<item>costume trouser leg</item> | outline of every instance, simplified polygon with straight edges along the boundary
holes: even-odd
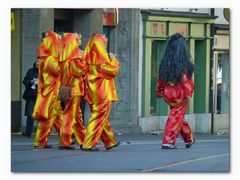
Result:
[[[72,128],[75,139],[78,144],[78,145],[82,145],[85,137],[86,132],[86,128],[84,126],[82,112],[80,107],[81,101],[81,97],[75,97],[76,99],[75,105],[74,105],[76,110],[75,121]]]
[[[90,105],[91,115],[91,117],[89,121],[86,134],[83,145],[83,148],[92,148],[96,146],[101,138],[106,147],[108,147],[116,144],[116,140],[115,139],[112,131],[110,127],[110,124],[108,118],[110,113],[111,107],[112,102],[102,102],[104,103],[92,104]]]
[[[38,121],[38,125],[36,135],[34,142],[34,146],[44,146],[48,144],[48,138],[51,133],[53,126],[54,123],[58,115],[58,111],[59,111],[60,104],[58,100],[56,100],[51,107],[50,113],[49,115],[49,119],[45,120]]]
[[[59,137],[60,135],[60,128],[61,126],[60,117],[57,117],[55,120],[54,125],[53,125],[56,130],[58,134]]]
[[[69,147],[72,141],[72,134],[73,132],[77,143],[82,146],[85,135],[85,128],[83,125],[82,115],[80,107],[81,96],[74,96],[70,98],[63,112],[61,119],[61,120],[60,141],[59,146]]]
[[[183,102],[183,103],[175,107],[171,107],[169,116],[168,117],[165,128],[164,135],[162,142],[162,144],[175,144],[177,138],[180,132],[183,137],[183,140],[186,142],[191,142],[192,140],[192,132],[189,125],[188,125],[187,121],[184,121],[184,116],[187,106],[187,102]]]
[[[116,143],[116,139],[115,141],[114,135],[111,129],[109,120],[106,121],[108,122],[106,122],[101,135],[101,139],[105,145],[106,149],[108,147],[114,146]]]
[[[185,143],[188,143],[193,141],[193,135],[190,127],[187,121],[184,120],[182,126],[181,131],[180,129],[181,136],[182,136]]]

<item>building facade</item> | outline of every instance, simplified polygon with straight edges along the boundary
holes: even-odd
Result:
[[[142,102],[140,122],[145,123],[144,121],[152,121],[156,128],[164,129],[166,119],[169,112],[168,105],[162,100],[156,99],[155,90],[156,92],[156,84],[158,76],[158,68],[162,57],[164,53],[168,38],[174,33],[179,32],[183,34],[186,38],[192,58],[197,67],[197,71],[194,76],[195,89],[193,97],[189,101],[189,105],[186,113],[186,117],[192,127],[194,132],[203,132],[202,124],[209,126],[208,128],[204,127],[204,132],[210,132],[211,122],[211,113],[209,112],[210,72],[211,35],[211,27],[213,24],[216,17],[206,13],[200,13],[154,10],[142,10],[143,30],[143,41],[142,90]]]
[[[230,84],[229,71],[229,24],[223,17],[223,9],[184,9],[165,8],[161,9],[147,9],[141,11],[142,21],[142,60],[140,60],[140,72],[143,72],[139,76],[141,80],[139,86],[141,90],[139,98],[139,124],[143,132],[149,132],[164,129],[167,116],[169,112],[169,108],[163,99],[156,99],[155,93],[158,74],[158,68],[162,57],[164,53],[168,38],[174,33],[179,32],[183,34],[186,38],[190,53],[197,68],[197,70],[193,77],[195,85],[195,89],[193,97],[189,100],[189,104],[185,117],[194,132],[199,133],[213,133],[221,131],[229,131],[229,107],[230,99],[229,90]],[[224,81],[223,88],[217,91],[218,84],[217,83],[217,76],[221,76],[221,81]],[[220,66],[224,65],[224,69],[219,74]],[[216,111],[221,108],[221,113]]]
[[[224,132],[229,131],[230,123],[230,28],[229,24],[230,18],[230,10],[226,8],[227,9],[216,9],[214,13],[218,16],[215,22],[213,29],[214,38],[213,51],[214,49],[212,70],[213,74],[213,86],[212,84],[213,95],[212,99],[213,103],[213,122],[212,120],[213,131],[216,132],[220,130],[220,129]]]
[[[163,130],[169,110],[167,104],[162,100],[156,99],[155,92],[159,65],[167,43],[167,39],[175,32],[180,32],[186,37],[190,52],[197,67],[197,71],[194,76],[195,88],[194,96],[189,101],[189,105],[186,114],[186,118],[189,122],[194,132],[209,133],[214,132],[221,128],[227,127],[229,120],[229,105],[223,103],[229,100],[229,84],[223,84],[223,82],[229,82],[229,46],[226,45],[229,40],[229,25],[215,25],[215,21],[219,15],[211,9],[172,9],[167,8],[163,9],[12,9],[14,26],[11,32],[11,46],[12,50],[11,69],[11,78],[12,87],[18,87],[11,90],[11,120],[12,132],[18,132],[25,128],[26,120],[24,116],[24,110],[25,102],[22,98],[22,94],[24,90],[24,86],[22,82],[28,68],[31,67],[35,59],[35,53],[41,41],[41,33],[49,29],[52,29],[57,32],[78,32],[82,34],[84,47],[93,33],[103,33],[107,35],[109,42],[107,47],[108,51],[116,54],[121,64],[119,75],[115,79],[119,100],[113,104],[110,116],[110,122],[115,132],[123,134],[146,133],[157,130]],[[217,71],[220,66],[224,68],[224,72],[221,77],[222,86],[221,93],[221,114],[218,113],[219,105],[217,89]],[[88,106],[86,107],[84,124],[86,125],[90,114]],[[223,119],[226,124],[224,127],[218,126],[219,119]],[[217,59],[222,60],[217,63]]]
[[[57,32],[81,32],[83,39],[83,48],[94,32],[95,33],[106,33],[109,39],[108,47],[109,51],[115,53],[120,61],[121,65],[119,74],[115,80],[119,99],[120,100],[113,104],[110,116],[111,123],[116,132],[133,133],[139,133],[140,129],[138,125],[137,105],[138,83],[136,80],[138,77],[138,69],[139,51],[138,47],[139,41],[138,37],[139,25],[139,9],[121,9],[114,14],[117,19],[117,23],[111,24],[103,18],[108,10],[100,9],[12,9],[14,27],[11,32],[11,53],[12,57],[11,62],[11,81],[12,85],[11,94],[11,126],[12,132],[18,132],[22,130],[26,123],[26,117],[24,117],[24,111],[25,101],[21,98],[24,91],[23,79],[27,71],[32,65],[35,59],[37,49],[41,41],[42,36],[42,32],[52,29]],[[87,105],[85,114],[86,116],[84,124],[87,124],[87,121],[90,116],[89,109]]]

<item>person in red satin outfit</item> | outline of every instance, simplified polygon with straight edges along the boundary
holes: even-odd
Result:
[[[192,78],[192,76],[195,70],[195,66],[191,61],[191,57],[187,46],[185,37],[179,33],[176,33],[171,36],[168,42],[163,58],[159,67],[159,75],[156,90],[156,94],[157,98],[163,98],[170,107],[170,112],[167,119],[165,127],[164,134],[162,142],[162,149],[176,149],[175,143],[177,138],[179,134],[181,134],[185,143],[186,148],[190,148],[193,143],[195,143],[191,129],[188,123],[184,118],[184,116],[188,103],[188,98],[191,98],[194,90],[194,84]]]

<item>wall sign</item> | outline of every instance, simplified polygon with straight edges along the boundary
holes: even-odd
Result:
[[[103,26],[116,26],[118,23],[118,10],[115,8],[104,8],[103,11]]]
[[[15,28],[15,23],[14,16],[14,12],[11,12],[11,30],[12,32]]]

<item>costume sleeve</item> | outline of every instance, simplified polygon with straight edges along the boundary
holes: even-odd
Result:
[[[71,60],[70,66],[70,70],[73,76],[76,77],[82,77],[80,76],[84,75],[85,71],[85,67],[86,67],[85,63],[80,59],[75,59]]]
[[[165,84],[159,77],[158,79],[156,89],[156,97],[159,98],[163,98],[164,96],[164,90]]]
[[[59,63],[52,57],[48,57],[52,59],[48,61],[47,66],[47,71],[49,74],[50,75],[55,76],[53,77],[58,77],[60,73],[59,67]]]
[[[111,79],[115,77],[118,73],[120,67],[120,63],[119,62],[116,58],[112,58],[110,62],[99,65],[99,70],[103,78],[107,79]]]
[[[184,90],[185,95],[187,98],[191,98],[194,90],[194,84],[192,79],[188,77],[186,73],[183,73],[183,78],[182,76],[181,84]]]

